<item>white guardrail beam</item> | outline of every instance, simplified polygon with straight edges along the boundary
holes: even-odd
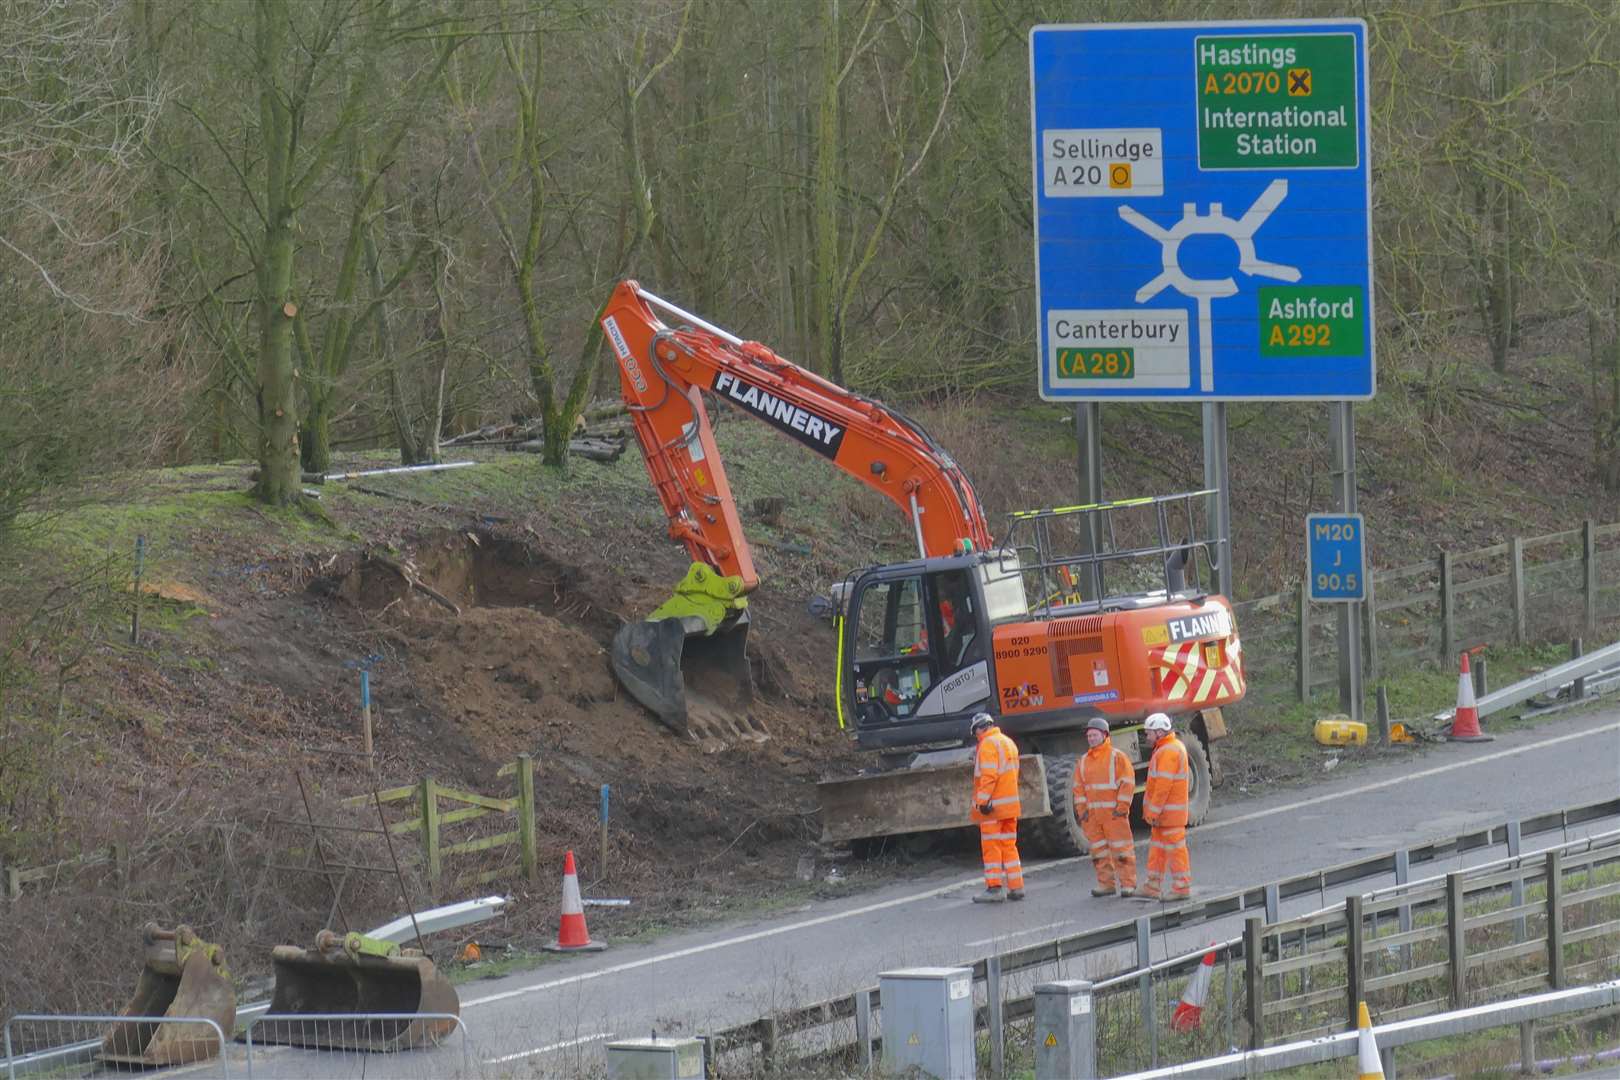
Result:
[[[1477,702],[1478,716],[1484,717],[1517,705],[1539,694],[1555,690],[1580,678],[1620,665],[1620,641],[1480,697]]]
[[[1558,991],[1373,1027],[1374,1039],[1381,1050],[1531,1021],[1620,1004],[1620,980],[1592,986]],[[1359,1032],[1350,1030],[1313,1040],[1291,1043],[1132,1074],[1116,1080],[1237,1080],[1279,1070],[1356,1056]]]

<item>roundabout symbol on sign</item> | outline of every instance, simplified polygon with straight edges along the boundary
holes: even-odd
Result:
[[[1226,216],[1222,203],[1210,202],[1208,213],[1200,216],[1194,203],[1184,203],[1182,218],[1167,230],[1128,205],[1118,207],[1119,216],[1127,223],[1160,243],[1163,271],[1136,291],[1136,303],[1145,303],[1169,286],[1197,303],[1199,323],[1200,389],[1212,393],[1214,377],[1211,300],[1237,295],[1238,287],[1234,278],[1190,279],[1179,266],[1178,255],[1181,242],[1192,235],[1221,235],[1235,242],[1239,252],[1238,269],[1248,276],[1269,278],[1294,283],[1302,276],[1297,268],[1258,259],[1252,237],[1287,196],[1288,181],[1280,178],[1272,181],[1239,220]]]

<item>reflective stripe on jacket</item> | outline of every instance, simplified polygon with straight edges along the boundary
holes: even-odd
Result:
[[[1106,739],[1096,747],[1089,749],[1077,762],[1074,780],[1073,797],[1077,815],[1082,815],[1088,810],[1102,814],[1115,813],[1128,816],[1134,791],[1134,769],[1127,754],[1113,746],[1110,739]]]
[[[1013,819],[1021,815],[1019,791],[1019,752],[1013,741],[993,725],[978,744],[974,775],[973,818],[974,822]],[[991,811],[987,816],[979,811],[979,807],[990,803]]]
[[[1143,815],[1163,829],[1184,826],[1188,821],[1190,766],[1186,749],[1182,742],[1172,733],[1159,741],[1152,755],[1147,776]]]

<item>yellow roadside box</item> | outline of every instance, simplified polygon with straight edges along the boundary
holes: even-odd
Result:
[[[1332,746],[1341,745],[1365,745],[1367,738],[1367,727],[1365,723],[1354,721],[1340,713],[1317,721],[1314,727],[1314,737],[1319,744]]]

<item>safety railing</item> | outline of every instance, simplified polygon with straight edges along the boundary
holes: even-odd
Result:
[[[319,1052],[319,1075],[325,1078],[384,1076],[406,1080],[473,1076],[469,1033],[461,1016],[445,1013],[296,1014],[284,1015],[266,1013],[248,1020],[237,1040],[245,1046],[244,1076],[261,1080],[310,1075],[311,1066],[302,1052]]]
[[[224,1034],[216,1020],[200,1017],[158,1017],[85,1014],[73,1015],[18,1014],[7,1019],[0,1033],[0,1049],[4,1049],[5,1080],[42,1075],[60,1075],[67,1069],[96,1062],[125,1067],[192,1066],[188,1076],[224,1078],[230,1075],[229,1064],[220,1052],[225,1045]]]
[[[1111,1025],[1120,1037],[1099,1041],[1100,1065],[1115,1071],[1153,1067],[1163,1060],[1249,1042],[1249,980],[1244,938],[1236,937],[1155,963],[1149,947],[1165,934],[1256,912],[1269,933],[1283,924],[1279,908],[1285,902],[1350,884],[1394,878],[1394,884],[1369,895],[1375,898],[1414,889],[1444,888],[1445,874],[1429,882],[1414,880],[1412,870],[1492,848],[1506,848],[1504,856],[1470,872],[1501,874],[1509,861],[1521,861],[1523,841],[1620,815],[1619,798],[1458,834],[1448,839],[1324,868],[1277,882],[1160,911],[1132,920],[1015,949],[972,963],[979,1028],[988,1034],[992,1076],[1006,1075],[996,1065],[1019,1040],[1016,1029],[1033,1017],[1035,983],[1083,970],[1092,977],[1108,973],[1097,985],[1098,1025]],[[879,1038],[881,999],[876,986],[769,1015],[707,1034],[708,1058],[727,1076],[738,1059],[757,1056],[773,1066],[788,1061],[859,1067],[873,1059]],[[1174,1032],[1170,1023],[1188,979],[1213,947],[1216,971],[1202,1022],[1189,1032]],[[1317,1005],[1346,999],[1343,947],[1338,951],[1341,979],[1334,985],[1313,974],[1298,993],[1317,995]],[[1378,949],[1399,948],[1400,917],[1377,909],[1370,914]],[[1318,921],[1303,937],[1315,947],[1327,940],[1322,921],[1343,923],[1344,907],[1301,917]],[[1518,870],[1520,890],[1537,888],[1537,868],[1525,862]],[[1272,936],[1289,936],[1287,955],[1273,951],[1273,960],[1297,959],[1292,943],[1302,928],[1292,926]],[[1469,892],[1499,889],[1512,901],[1513,884],[1488,883]],[[1597,892],[1582,893],[1580,903],[1604,899],[1607,886],[1597,882]],[[1270,1038],[1283,1035],[1279,1020],[1261,1021]],[[1607,940],[1605,931],[1585,928],[1585,939]],[[1424,891],[1395,906],[1415,908],[1418,896],[1433,902]],[[1620,856],[1620,846],[1598,849]],[[1268,974],[1274,981],[1282,974],[1274,966]],[[1592,841],[1578,840],[1571,847],[1591,846]],[[1369,980],[1383,971],[1369,966]]]
[[[1385,1074],[1392,1076],[1396,1049],[1436,1039],[1471,1034],[1510,1026],[1528,1027],[1532,1034],[1521,1038],[1522,1055],[1517,1072],[1535,1072],[1533,1026],[1537,1021],[1597,1010],[1611,1010],[1620,1003],[1620,981],[1610,981],[1598,985],[1543,993],[1427,1017],[1376,1025],[1371,1034],[1383,1056]],[[1237,1080],[1277,1071],[1357,1056],[1359,1034],[1351,1029],[1323,1037],[1131,1074],[1121,1080]],[[1590,1064],[1601,1055],[1587,1055],[1584,1064]]]

